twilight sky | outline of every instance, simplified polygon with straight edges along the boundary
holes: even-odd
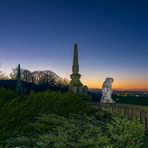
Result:
[[[71,69],[73,54],[73,47],[75,42],[78,43],[79,53],[79,60],[81,79],[83,83],[88,85],[89,88],[100,88],[106,77],[113,77],[114,79],[113,88],[124,89],[148,89],[148,2],[145,0],[88,0],[0,0],[0,55],[1,69],[8,74],[19,62],[23,68],[30,69],[31,71],[36,70],[51,70],[61,77],[70,79]]]

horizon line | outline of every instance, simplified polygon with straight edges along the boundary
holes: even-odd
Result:
[[[115,88],[115,89],[112,90],[115,91],[144,91],[148,92],[148,89],[140,89],[134,88],[136,89],[132,89],[128,88],[130,89],[119,88]],[[102,88],[87,88],[90,90],[102,90]]]

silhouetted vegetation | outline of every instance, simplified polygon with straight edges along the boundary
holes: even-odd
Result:
[[[60,84],[53,85],[49,86],[42,84],[36,85],[38,84],[31,83],[27,83],[22,81],[23,89],[24,89],[24,93],[28,93],[32,91],[38,92],[47,90],[51,90],[58,91],[67,92],[68,90],[68,86]],[[0,80],[0,87],[3,88],[1,87],[8,89],[15,90],[16,88],[16,80]]]
[[[146,105],[147,107],[148,103],[148,97],[144,96],[133,96],[129,95],[125,96],[118,96],[114,94],[113,97],[114,100],[118,103],[132,104],[137,105]]]
[[[31,71],[27,69],[22,69],[21,67],[21,70],[20,75],[23,87],[23,89],[24,93],[28,93],[32,91],[38,92],[39,91],[51,90],[67,92],[68,90],[69,81],[66,79],[61,78],[53,72],[48,70],[40,71],[35,71],[31,72]],[[17,70],[18,67],[15,68],[11,70],[13,71],[10,74],[10,78],[2,73],[2,71],[0,71],[0,87],[3,87],[7,89],[15,90],[16,88]]]

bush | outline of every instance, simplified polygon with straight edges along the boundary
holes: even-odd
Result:
[[[15,98],[17,96],[16,92],[9,89],[1,88],[0,89],[0,106],[1,106],[3,102],[8,100],[11,99]]]
[[[1,112],[0,117],[0,127],[4,127],[0,129],[0,140],[11,135],[11,131],[15,130],[20,131],[22,131],[27,122],[32,121],[33,121],[35,117],[42,113],[48,114],[49,113],[54,113],[58,115],[68,116],[68,114],[72,113],[87,112],[88,108],[86,102],[86,97],[79,95],[76,96],[69,93],[65,93],[55,92],[45,91],[47,92],[43,92],[35,93],[33,92],[28,95],[21,98],[16,98],[6,101],[0,109]]]
[[[86,105],[87,98],[86,96],[78,95],[73,95],[69,93],[54,92],[46,91],[47,92],[31,93],[28,97],[28,102],[27,100],[28,108],[30,105],[30,112],[37,113],[54,113],[60,115],[67,115],[70,113],[76,113],[83,112],[87,111],[87,103]]]
[[[16,138],[7,140],[7,144],[9,144],[13,146],[19,146],[24,144],[24,146],[28,146],[32,145],[34,147],[76,147],[99,146],[108,144],[109,138],[103,135],[99,126],[96,126],[97,122],[93,124],[92,119],[92,117],[89,117],[84,114],[85,115],[72,115],[69,117],[63,117],[52,114],[48,114],[50,115],[42,115],[38,117],[36,121],[28,125],[28,130],[29,128],[31,129],[27,132],[30,133],[30,136],[26,136],[22,135]]]
[[[38,117],[34,122],[28,124],[24,133],[11,138],[5,141],[9,146],[19,146],[30,147],[28,146],[37,147],[48,147],[59,148],[64,147],[62,148],[68,147],[75,148],[79,147],[83,148],[88,147],[88,148],[99,147],[106,147],[110,148],[115,147],[141,147],[142,141],[144,134],[144,130],[143,126],[139,123],[134,121],[129,121],[128,119],[119,117],[112,117],[110,123],[105,123],[100,120],[100,114],[96,113],[96,114],[89,116],[85,114],[70,114],[69,117],[63,117],[53,114],[49,114],[47,115],[43,114]],[[105,117],[101,112],[101,119]]]
[[[143,144],[144,130],[144,126],[137,121],[131,121],[124,117],[114,116],[112,116],[112,118],[111,123],[107,123],[107,132],[108,136],[111,138],[112,143],[114,147],[133,147],[137,148],[139,147]]]
[[[28,95],[18,97],[14,92],[9,90],[1,89],[0,92],[0,96],[5,100],[0,107],[0,143],[0,147],[15,147],[19,146],[24,147],[53,147],[57,148],[66,147],[89,147],[87,148],[96,147],[109,147],[107,148],[116,147],[140,147],[142,143],[142,139],[144,134],[144,127],[139,123],[135,121],[130,121],[125,118],[113,115],[109,113],[101,111],[95,113],[90,111],[90,109],[87,105],[87,101],[88,97],[80,95],[73,95],[69,93],[53,92],[48,91],[44,92],[35,93],[33,92]]]

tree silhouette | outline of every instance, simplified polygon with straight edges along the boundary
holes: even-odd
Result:
[[[5,80],[9,79],[8,76],[7,76],[0,70],[0,80]],[[1,68],[1,62],[0,64],[0,68]]]

